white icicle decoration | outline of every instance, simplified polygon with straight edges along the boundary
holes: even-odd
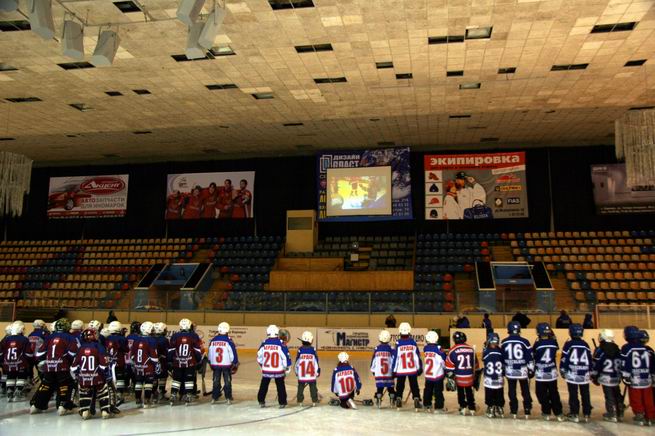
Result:
[[[615,141],[616,155],[618,159],[625,159],[628,187],[641,186],[650,186],[655,185],[655,109],[627,111],[622,117],[615,121]]]
[[[25,156],[9,152],[0,152],[0,216],[9,216],[14,217],[22,215],[24,199],[24,195],[29,193],[31,176],[32,165],[33,161]]]

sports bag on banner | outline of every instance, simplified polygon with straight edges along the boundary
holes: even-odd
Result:
[[[484,204],[478,203],[472,207],[464,209],[463,219],[493,219],[493,213],[492,209]]]

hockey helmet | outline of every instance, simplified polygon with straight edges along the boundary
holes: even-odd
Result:
[[[22,335],[24,331],[25,327],[23,323],[21,323],[15,322],[11,324],[11,335]]]
[[[94,329],[87,328],[82,332],[81,336],[82,342],[96,342],[98,339],[98,334],[96,330]]]
[[[407,322],[402,322],[399,326],[398,330],[401,335],[409,335],[411,332],[411,325]]]
[[[301,341],[309,343],[312,343],[314,338],[312,333],[310,331],[306,331],[302,333],[301,337]]]
[[[379,334],[378,338],[381,343],[389,343],[391,339],[391,335],[389,331],[385,330],[382,330]]]
[[[281,340],[286,343],[289,342],[290,338],[290,333],[286,328],[285,330],[284,328],[279,330],[279,335],[278,335]]]
[[[610,329],[602,329],[599,333],[599,341],[602,342],[614,342],[614,331]]]
[[[542,322],[544,323],[539,323],[536,327],[537,336],[542,339],[548,338],[548,337],[552,336],[553,332],[551,327],[548,323]]]
[[[267,328],[266,333],[268,337],[276,337],[278,336],[280,331],[278,327],[275,325],[269,325]]]
[[[650,339],[649,334],[647,330],[640,330],[640,336],[639,338],[641,343],[645,345],[646,343],[647,345]]]
[[[465,343],[467,341],[467,337],[465,333],[458,331],[456,331],[453,335],[453,340],[457,345]]]
[[[137,321],[132,321],[130,325],[130,334],[137,334],[141,331],[140,330],[141,323]]]
[[[69,322],[66,318],[62,318],[54,322],[54,331],[57,332],[68,332],[70,329],[70,324]]]
[[[426,333],[425,337],[425,341],[429,344],[437,344],[439,337],[438,333],[435,331],[431,330]]]
[[[5,334],[7,335],[11,335],[12,325],[13,324],[8,324],[5,328]]]
[[[104,327],[100,332],[100,336],[104,337],[102,338],[107,338],[111,333],[107,327]]]
[[[340,363],[345,363],[349,361],[349,357],[348,353],[341,351],[338,355],[338,359]]]
[[[493,332],[487,335],[486,346],[494,345],[498,345],[500,342],[500,338],[498,334]]]
[[[103,327],[103,323],[98,320],[93,320],[89,322],[87,326],[88,329],[93,329],[99,332],[101,331]]]
[[[154,323],[147,321],[141,324],[140,329],[141,334],[145,336],[151,335],[154,327]]]
[[[635,326],[628,326],[624,328],[624,337],[626,341],[638,340],[640,337],[639,328]]]
[[[42,329],[46,328],[46,326],[45,322],[41,319],[35,319],[33,322],[33,328],[36,329]]]
[[[167,329],[167,327],[165,323],[161,322],[156,322],[158,323],[154,323],[153,330],[154,333],[157,334],[161,335],[166,333]]]
[[[513,335],[520,334],[521,330],[521,326],[519,322],[517,321],[512,321],[508,323],[507,330],[508,333]]]
[[[578,323],[574,323],[569,326],[569,333],[570,337],[574,339],[581,338],[583,335],[584,330],[582,325]]]
[[[75,320],[71,323],[70,328],[71,330],[78,331],[82,331],[84,327],[84,324],[82,320]]]
[[[120,333],[122,329],[123,328],[121,323],[118,321],[113,321],[108,325],[108,329],[110,333],[115,334],[120,334]]]
[[[219,334],[224,335],[228,334],[230,330],[230,324],[226,322],[221,322],[218,326],[217,330]]]
[[[180,330],[185,331],[191,331],[193,326],[191,320],[184,318],[179,321],[179,324]]]

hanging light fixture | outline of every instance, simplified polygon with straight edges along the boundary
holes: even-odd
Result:
[[[33,161],[25,156],[20,154],[2,151],[0,154],[0,216],[9,216],[14,217],[22,215],[23,207],[24,195],[29,193],[31,176],[32,165]]]
[[[645,109],[641,110],[629,110],[622,117],[615,121],[615,145],[617,159],[625,159],[627,178],[628,187],[655,185],[655,109]]]

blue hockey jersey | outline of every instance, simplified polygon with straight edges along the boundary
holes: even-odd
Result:
[[[558,375],[556,360],[556,355],[559,348],[557,341],[554,339],[538,339],[533,346],[533,353],[535,364],[535,380],[542,382],[553,381],[557,379]]]
[[[640,343],[636,342],[629,342],[624,345],[621,350],[622,368],[622,374],[625,379],[629,379],[631,388],[647,388],[652,386],[652,377],[655,372],[655,364],[647,347]]]
[[[528,340],[518,335],[510,335],[502,341],[501,346],[503,352],[505,372],[507,378],[512,379],[524,379],[528,378],[528,369],[532,370],[534,366],[531,347]]]
[[[370,370],[374,377],[376,382],[376,387],[394,387],[394,381],[392,369],[393,349],[389,344],[381,343],[375,349],[371,361]]]
[[[396,347],[393,353],[392,362],[393,373],[399,376],[420,375],[422,372],[422,362],[419,349],[414,339],[410,337],[405,339],[401,338],[396,342]]]
[[[562,350],[562,355],[560,363],[560,369],[567,383],[576,384],[589,384],[592,368],[592,354],[589,345],[582,339],[576,338],[566,342]]]
[[[617,345],[611,342],[604,342],[593,352],[593,363],[592,376],[596,379],[598,383],[604,386],[619,386],[621,379],[621,371],[622,361],[619,349]]]
[[[345,399],[351,396],[355,391],[359,391],[362,386],[361,381],[357,372],[353,367],[348,364],[342,364],[334,369],[331,382],[331,391],[337,395],[341,399]]]
[[[484,376],[484,388],[497,389],[503,388],[504,384],[504,357],[500,348],[485,348],[483,352]]]

